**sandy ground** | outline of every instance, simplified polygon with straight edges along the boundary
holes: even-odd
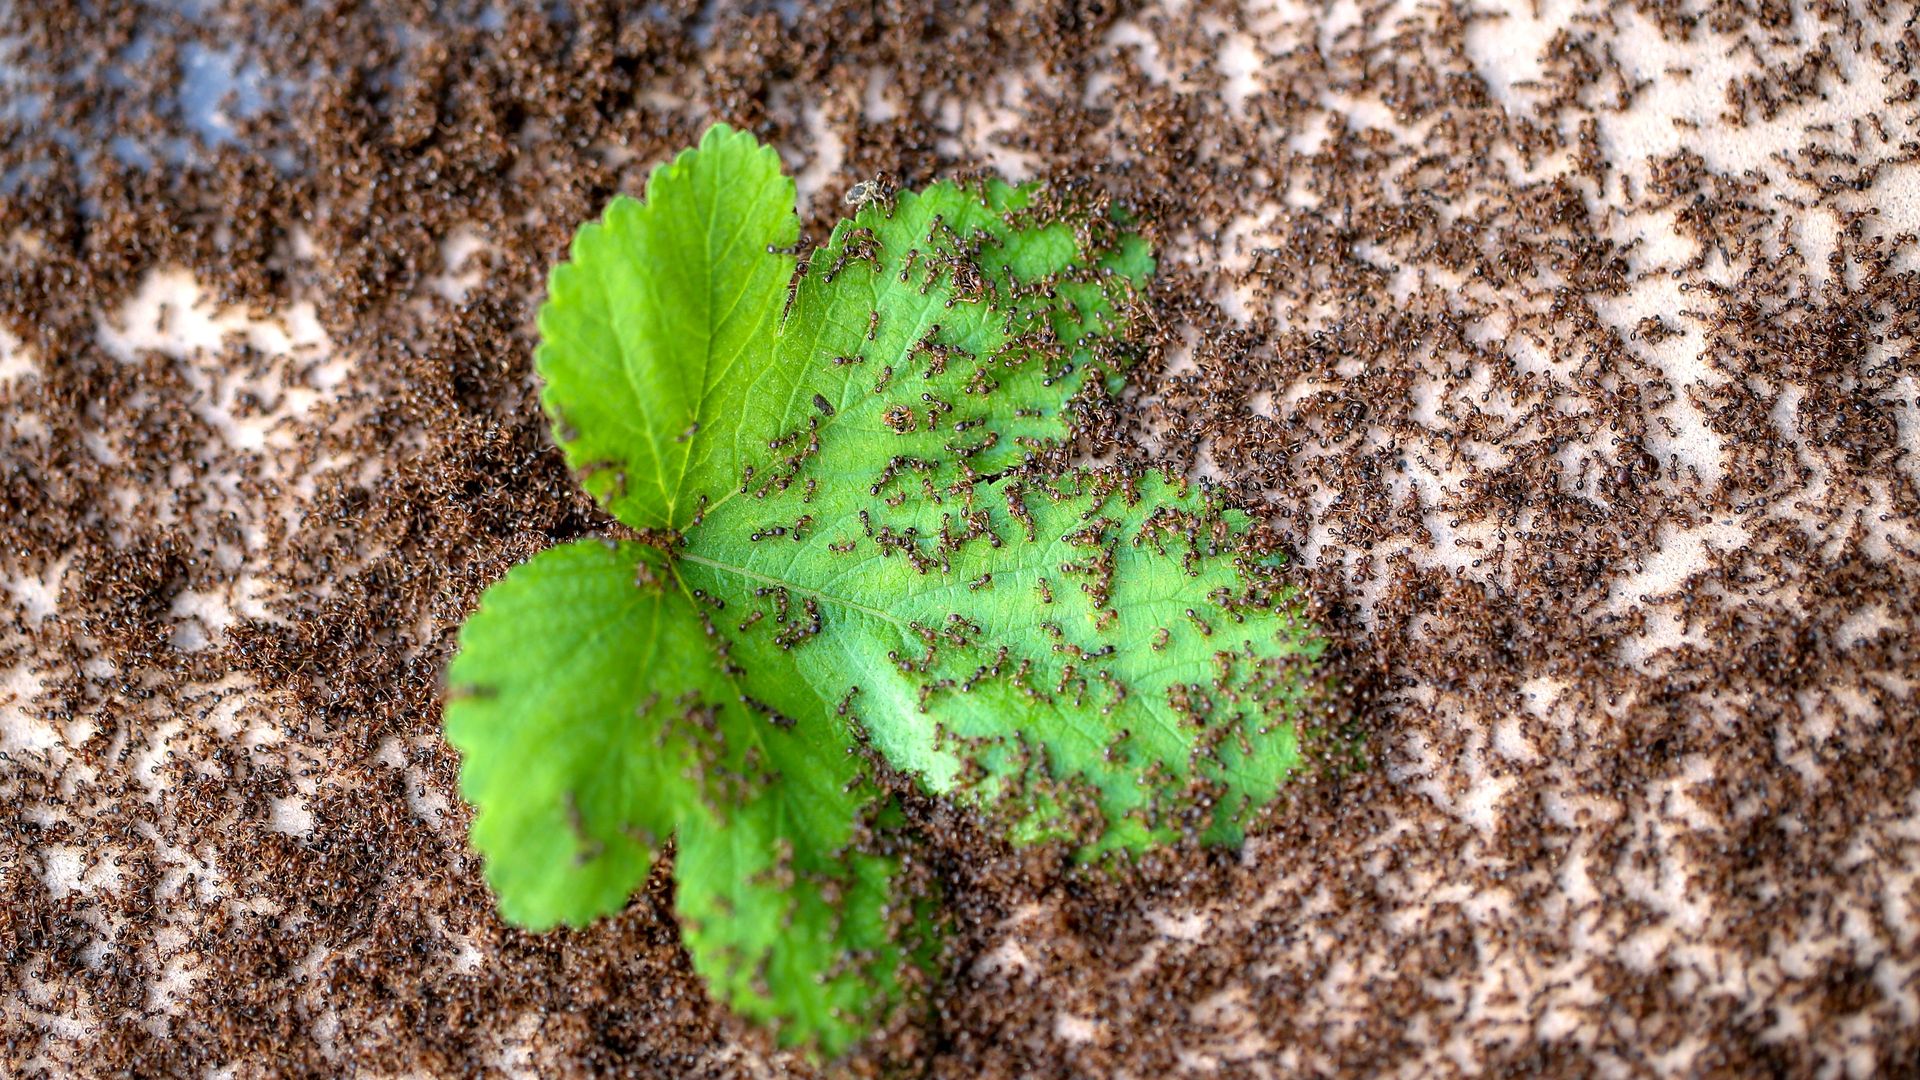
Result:
[[[1485,1024],[1407,1058],[1409,1074],[1449,1063],[1474,1072],[1489,1043],[1572,1040],[1604,1020],[1605,993],[1581,976],[1592,954],[1654,963],[1699,995],[1753,996],[1848,949],[1884,949],[1867,928],[1874,917],[1901,929],[1896,954],[1871,969],[1886,1008],[1859,1024],[1857,1045],[1833,1030],[1823,1034],[1831,1073],[1863,1076],[1888,1067],[1867,1037],[1876,1024],[1920,1025],[1913,947],[1920,917],[1911,907],[1920,883],[1920,791],[1834,858],[1870,869],[1873,884],[1838,900],[1837,933],[1802,937],[1753,956],[1687,945],[1715,916],[1690,889],[1687,855],[1662,839],[1711,823],[1686,792],[1711,778],[1705,764],[1676,776],[1656,815],[1634,823],[1648,854],[1633,890],[1645,909],[1631,924],[1598,910],[1590,877],[1601,855],[1576,845],[1556,873],[1556,922],[1543,931],[1562,937],[1568,953],[1551,966],[1526,964],[1526,953],[1482,948],[1483,962],[1436,992]],[[203,512],[232,511],[242,526],[219,556],[239,573],[238,593],[178,594],[173,644],[187,652],[218,641],[237,617],[276,618],[248,595],[247,570],[272,535],[249,492],[266,483],[305,493],[329,466],[378,470],[379,461],[327,462],[296,471],[282,462],[300,417],[339,394],[356,359],[323,331],[311,296],[270,318],[214,309],[191,274],[162,267],[123,309],[99,312],[99,343],[128,362],[155,353],[174,358],[195,396],[183,404],[258,461],[249,477],[183,473],[181,480],[207,489]],[[1711,34],[1676,45],[1631,10],[1605,36],[1627,73],[1652,82],[1624,111],[1598,113],[1598,139],[1643,187],[1649,161],[1689,149],[1718,174],[1774,169],[1825,123],[1839,130],[1880,106],[1890,72],[1870,43],[1840,43],[1845,79],[1769,118],[1732,126],[1721,88],[1751,67]],[[1544,675],[1526,684],[1524,708],[1495,715],[1443,685],[1407,687],[1398,706],[1457,724],[1461,739],[1443,747],[1413,728],[1380,755],[1390,777],[1466,827],[1464,859],[1505,827],[1513,764],[1539,762],[1570,738],[1563,685]],[[1653,675],[1670,669],[1699,632],[1648,598],[1671,592],[1748,539],[1751,520],[1727,516],[1663,530],[1634,573],[1616,581],[1613,605],[1623,617],[1641,609],[1652,617],[1622,624],[1619,661]],[[275,720],[275,688],[233,683],[204,708],[156,716],[141,744],[124,748],[138,762],[163,759],[179,731],[207,724],[262,747],[298,779],[271,809],[271,828],[299,839],[313,826],[307,800],[340,778],[297,767],[324,754]],[[1598,312],[1608,326],[1630,338],[1647,316],[1672,316],[1695,302],[1688,288],[1717,269],[1684,269],[1695,249],[1676,229],[1679,206],[1619,215],[1616,236],[1639,239],[1638,266],[1674,271],[1648,274]],[[1504,20],[1479,23],[1467,37],[1472,63],[1501,101],[1525,110],[1555,33],[1586,28],[1568,4],[1514,4]],[[1218,1036],[1186,1054],[1195,1074],[1238,1061],[1266,1076],[1313,1068],[1312,1048],[1272,1045],[1233,990],[1188,1005]],[[1492,940],[1521,918],[1502,895],[1417,872],[1393,877],[1381,900],[1413,935],[1437,912],[1460,910]],[[86,735],[35,715],[40,676],[27,663],[0,673],[0,754],[60,762]],[[42,1059],[59,1071],[82,1064],[68,1054],[96,1018],[86,1004],[37,998],[32,992],[0,1003],[0,1023],[47,1036]],[[26,867],[86,918],[89,894],[113,888],[118,871],[76,837],[41,847]],[[1205,951],[1223,924],[1252,925],[1265,911],[1159,908],[1150,915],[1161,935],[1139,962],[1147,968]],[[1262,12],[1205,59],[1229,102],[1244,98],[1261,63],[1258,49],[1302,12]],[[1682,397],[1665,414],[1672,423],[1649,449],[1712,482],[1728,458],[1702,412]],[[392,739],[381,751],[423,828],[458,842],[444,784],[415,766],[417,748]],[[445,273],[421,283],[421,294],[457,302],[483,277],[483,242],[459,231],[443,238]],[[1859,199],[1878,210],[1863,227],[1882,236],[1920,229],[1920,181],[1912,170]],[[1697,333],[1637,344],[1639,355],[1679,386],[1719,379],[1701,353],[1709,338]],[[1474,577],[1490,526],[1454,528],[1436,511],[1426,519],[1437,544],[1410,557]],[[989,160],[1019,178],[1033,163],[990,140],[1008,121],[985,108],[958,123],[959,155]],[[1199,77],[1192,57],[1158,57],[1148,16],[1116,25],[1108,41],[1169,81]],[[29,627],[53,612],[68,564],[55,560],[42,575],[4,582],[6,601]],[[1045,917],[1029,909],[1010,922],[1007,940],[978,959],[980,977],[1061,963],[1022,944],[1016,923]],[[1223,248],[1223,258],[1250,261],[1286,205],[1263,195]],[[1363,1000],[1376,971],[1337,966],[1317,988],[1329,1028],[1340,1026],[1344,999]],[[1809,267],[1821,268],[1843,223],[1823,208],[1793,219],[1793,236]],[[1565,821],[1619,812],[1579,792],[1577,760],[1567,762],[1544,798]],[[1388,479],[1397,494],[1423,492],[1431,506],[1458,492],[1466,473],[1442,462]],[[1700,1045],[1681,1036],[1654,1060],[1593,1062],[1599,1073],[1694,1072]],[[845,180],[834,141],[825,134],[798,175],[802,200]],[[1893,543],[1914,543],[1913,523],[1864,505],[1865,549],[1895,559]],[[221,871],[180,850],[165,872],[164,889],[221,890]],[[1920,389],[1907,377],[1897,423],[1908,476],[1920,461]],[[1354,123],[1399,130],[1376,96],[1349,99],[1326,87],[1327,104]],[[1275,881],[1273,903],[1306,904],[1297,949],[1312,950],[1312,881]],[[1101,1038],[1101,1019],[1061,1009],[1052,1030],[1062,1046]],[[46,360],[0,336],[0,382],[26,379]],[[1318,387],[1304,381],[1275,387],[1254,409],[1277,416]],[[150,989],[157,1009],[188,985],[193,972],[179,968]],[[1790,1007],[1767,1020],[1770,1037],[1795,1038],[1806,1022]],[[1270,300],[1229,287],[1218,302],[1244,317]],[[1514,339],[1521,361],[1545,372],[1566,362]],[[1886,613],[1865,609],[1847,630],[1865,637],[1886,623]],[[422,636],[450,633],[459,612],[430,612]],[[1331,528],[1342,492],[1328,489],[1313,516]],[[1550,176],[1564,159],[1512,163],[1519,175]],[[253,370],[235,375],[234,342],[250,345]],[[1295,308],[1281,317],[1311,324],[1338,313]],[[1352,12],[1340,5],[1321,33],[1332,41]],[[1325,557],[1318,534],[1301,547],[1308,566]],[[1171,260],[1215,258],[1197,242]],[[501,1063],[519,1062],[510,1034],[502,1040]],[[1010,70],[1010,93],[1038,76]],[[1794,603],[1792,596],[1755,596],[1754,603]],[[322,1005],[314,1036],[330,1040]],[[455,965],[481,955],[477,937]],[[1421,400],[1440,409],[1438,389]],[[1476,332],[1493,337],[1497,317]]]

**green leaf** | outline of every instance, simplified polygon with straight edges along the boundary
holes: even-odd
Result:
[[[1270,800],[1300,759],[1296,724],[1323,645],[1272,565],[1248,545],[1248,521],[1184,484],[1105,471],[1049,482],[1017,477],[977,486],[944,502],[881,506],[842,485],[821,489],[805,508],[816,520],[800,539],[743,540],[802,508],[783,496],[741,503],[742,522],[717,512],[689,542],[678,563],[689,584],[747,611],[727,626],[750,686],[776,708],[803,716],[850,700],[878,749],[936,789],[990,796],[1032,836],[1066,834],[1083,841],[1088,855],[1111,849],[1137,850],[1186,832],[1215,843],[1238,843],[1249,812]],[[918,528],[911,547],[882,543],[877,537]],[[796,640],[795,625],[818,617],[821,630]]]
[[[489,589],[461,632],[460,651],[450,669],[445,731],[462,755],[461,792],[477,809],[472,835],[506,918],[534,929],[586,922],[624,907],[668,836],[678,834],[679,910],[696,969],[739,1011],[780,1028],[783,1043],[841,1052],[863,1031],[871,1011],[899,999],[923,934],[894,858],[847,850],[862,823],[871,835],[898,826],[847,750],[851,737],[837,718],[822,714],[795,721],[751,704],[715,647],[708,619],[657,550],[632,543],[580,541],[546,551]]]
[[[1286,594],[1237,568],[1245,519],[1223,515],[1186,487],[1149,482],[1144,500],[1106,500],[1104,533],[1090,538],[1087,499],[1028,498],[1031,523],[1015,520],[1006,496],[1030,481],[993,478],[1063,439],[1082,395],[1110,386],[1133,358],[1124,343],[1132,294],[1153,265],[1139,237],[1122,231],[1100,205],[1066,194],[991,182],[969,189],[946,183],[862,210],[813,255],[778,328],[744,345],[735,393],[687,440],[697,461],[728,464],[684,496],[706,500],[686,524],[680,571],[693,586],[750,614],[728,629],[752,693],[797,716],[834,708],[857,686],[859,716],[889,761],[940,791],[970,790],[1008,806],[1032,836],[1068,829],[1096,851],[1140,848],[1182,832],[1235,843],[1249,810],[1270,799],[1299,758],[1291,717],[1302,682],[1294,671],[1319,648]],[[1148,523],[1171,512],[1205,533],[1197,554],[1136,542]],[[735,244],[738,260],[763,261],[781,233]],[[1099,603],[1082,588],[1096,567],[1111,595]],[[769,205],[753,220],[784,221]],[[785,293],[769,282],[764,306]]]
[[[699,705],[732,701],[737,695],[719,672],[695,611],[662,583],[669,580],[659,552],[639,545],[581,541],[547,550],[491,587],[461,631],[459,652],[448,670],[447,738],[462,753],[461,792],[477,809],[471,835],[507,919],[538,930],[562,923],[579,925],[620,908],[646,876],[659,847],[690,808],[701,806],[700,759],[715,755],[714,735],[687,721]]]
[[[1322,647],[1255,522],[1180,479],[1121,468],[1061,470],[1065,440],[1136,359],[1137,292],[1154,268],[1147,244],[1090,188],[945,183],[868,203],[797,269],[794,191],[771,148],[721,125],[649,179],[645,204],[619,197],[552,274],[536,361],[556,437],[587,490],[659,548],[581,543],[544,554],[487,592],[450,673],[449,737],[463,752],[463,791],[478,808],[473,834],[508,917],[536,928],[614,910],[643,879],[666,833],[677,835],[677,910],[692,959],[716,994],[790,1044],[840,1052],[915,988],[930,954],[929,915],[899,811],[860,770],[868,747],[926,786],[991,808],[1021,841],[1064,836],[1086,857],[1184,837],[1232,844],[1300,761],[1301,722]]]
[[[697,510],[693,493],[722,491],[739,477],[742,433],[737,423],[768,340],[781,311],[796,259],[767,249],[792,246],[798,236],[793,182],[782,173],[777,153],[744,133],[716,124],[698,146],[652,172],[643,204],[622,195],[614,200],[601,221],[583,226],[572,244],[571,261],[555,267],[538,321],[542,340],[535,365],[547,383],[542,401],[554,421],[554,432],[585,487],[621,520],[638,528],[684,528]]]
[[[782,781],[723,821],[689,821],[679,834],[677,909],[691,956],[717,996],[746,1017],[774,1026],[785,1045],[816,1042],[831,1056],[851,1045],[877,1020],[876,1012],[904,995],[932,945],[924,908],[900,882],[901,866],[896,858],[849,849],[856,819],[869,831],[897,829],[897,815],[879,816],[886,805],[840,789],[843,764],[789,759],[779,766]]]

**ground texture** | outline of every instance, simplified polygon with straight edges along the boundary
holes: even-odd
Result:
[[[746,10],[687,2],[416,15],[406,3],[47,3],[5,10],[0,148],[0,1072],[10,1076],[533,1072],[677,1077],[801,1073],[707,1003],[666,915],[668,876],[591,930],[529,937],[495,920],[439,728],[439,680],[456,628],[485,586],[543,547],[606,527],[549,445],[529,368],[533,306],[572,229],[719,118],[772,139],[799,177],[809,234],[822,238],[848,186],[881,173],[911,184],[970,168],[1089,179],[1137,210],[1163,256],[1153,353],[1080,450],[1174,465],[1223,481],[1286,536],[1340,661],[1343,716],[1365,727],[1374,767],[1358,778],[1300,785],[1277,826],[1236,855],[1176,851],[1119,877],[1071,872],[1048,853],[1002,851],[940,806],[918,806],[959,930],[930,1020],[882,1036],[850,1069],[911,1057],[936,1076],[1902,1074],[1920,1062],[1920,455],[1920,36],[1910,4],[1749,0],[1323,5],[845,2]]]

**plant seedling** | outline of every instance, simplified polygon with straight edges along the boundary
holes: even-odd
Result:
[[[921,192],[874,193],[800,266],[794,188],[772,149],[721,124],[649,178],[644,202],[619,196],[551,275],[536,362],[555,436],[584,487],[642,539],[564,543],[517,567],[483,595],[448,673],[447,736],[462,754],[461,791],[477,810],[471,833],[506,919],[536,930],[618,911],[673,837],[677,915],[695,967],[717,997],[788,1044],[839,1055],[921,985],[934,940],[927,898],[907,888],[914,839],[865,762],[875,757],[930,791],[976,805],[1018,842],[1060,839],[1086,859],[1186,838],[1231,845],[1300,761],[1300,715],[1322,645],[1252,524],[1196,485],[1152,472],[1047,468],[1089,404],[1117,389],[1137,350],[1138,292],[1154,269],[1148,245],[1100,200],[1072,187],[937,184]]]

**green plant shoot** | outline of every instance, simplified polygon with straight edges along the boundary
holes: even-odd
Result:
[[[1143,288],[1154,268],[1148,246],[1101,198],[1072,187],[943,184],[868,201],[801,265],[794,188],[772,149],[722,125],[650,177],[644,202],[622,197],[580,232],[550,282],[536,362],[555,436],[587,491],[648,542],[585,539],[547,550],[489,589],[464,629],[448,676],[447,735],[463,756],[461,791],[477,810],[471,835],[507,919],[531,928],[581,923],[620,909],[673,837],[677,914],[695,966],[718,997],[789,1044],[838,1055],[923,984],[933,934],[927,897],[905,887],[915,841],[866,764],[870,753],[927,790],[977,806],[1017,841],[1059,839],[1087,858],[1183,839],[1231,845],[1301,761],[1301,722],[1322,646],[1256,526],[1197,485],[1156,473],[1058,467],[1083,412],[1117,389],[1137,354]]]

